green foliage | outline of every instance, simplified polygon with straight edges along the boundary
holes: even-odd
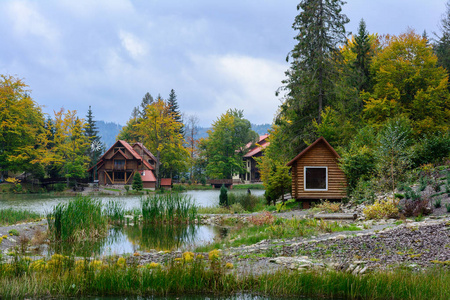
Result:
[[[378,145],[376,153],[377,157],[377,169],[381,178],[386,186],[390,188],[393,192],[399,181],[403,180],[406,169],[410,166],[410,153],[409,148],[411,145],[411,127],[409,121],[404,118],[400,118],[396,119],[392,119],[387,121],[378,135]]]
[[[143,188],[143,183],[142,178],[139,172],[135,172],[134,177],[133,175],[132,189],[136,191],[141,191]]]
[[[257,204],[261,202],[260,197],[255,196],[247,193],[229,193],[228,196],[228,204],[232,206],[235,204],[239,204],[245,211],[253,212]]]
[[[442,199],[441,198],[437,198],[434,203],[435,204],[433,204],[435,208],[440,208],[441,206]]]
[[[225,186],[223,184],[222,187],[220,189],[219,202],[219,206],[225,206],[225,207],[229,206],[228,199],[228,192]]]
[[[18,236],[20,235],[18,230],[16,229],[12,229],[8,231],[8,233],[9,235]]]
[[[362,202],[373,203],[376,199],[376,192],[378,187],[376,182],[373,181],[375,180],[364,180],[362,177],[357,183],[351,194],[354,200],[358,203],[364,203]]]
[[[450,157],[450,132],[446,132],[445,134],[440,134],[430,135],[426,136],[419,140],[415,146],[412,156],[413,167],[418,167],[422,165],[430,163],[434,164],[438,164],[443,162]]]
[[[210,178],[219,179],[231,179],[234,174],[239,174],[244,172],[243,159],[245,152],[245,147],[248,143],[256,141],[258,136],[251,128],[251,124],[243,115],[243,111],[229,109],[226,113],[221,115],[212,125],[212,129],[208,131],[208,137],[200,141],[199,147],[203,150],[203,154],[206,158],[207,163],[206,168],[206,173]]]

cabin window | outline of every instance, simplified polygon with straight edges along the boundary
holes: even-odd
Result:
[[[124,181],[125,179],[125,172],[114,172],[114,180],[117,181]]]
[[[324,166],[318,166],[320,167],[312,166],[304,166],[304,191],[328,191],[328,168]]]
[[[117,169],[124,169],[125,164],[125,160],[114,160],[114,168]]]

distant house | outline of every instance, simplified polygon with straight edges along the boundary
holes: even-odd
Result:
[[[160,184],[160,188],[166,189],[167,190],[172,188],[172,179],[170,178],[162,178]]]
[[[291,166],[292,184],[292,197],[303,202],[303,207],[308,208],[311,200],[328,199],[341,199],[347,196],[346,190],[347,184],[347,180],[345,175],[338,165],[339,154],[333,148],[322,136],[291,160],[287,165]]]
[[[125,141],[119,140],[100,158],[96,165],[96,171],[95,166],[90,168],[89,172],[96,173],[99,175],[93,174],[94,178],[98,178],[100,185],[131,185],[135,172],[140,172],[141,176],[143,180],[144,188],[155,188],[156,184],[156,179],[153,172],[154,168],[154,163],[152,166],[152,162],[156,163],[156,158],[142,144],[137,143],[131,146]]]
[[[241,174],[236,174],[233,178],[234,180],[238,179],[245,183],[261,182],[259,170],[257,167],[257,163],[255,158],[263,156],[263,149],[267,147],[270,144],[267,139],[269,137],[269,133],[264,135],[260,136],[257,143],[248,143],[245,148],[246,148],[246,154],[242,157],[245,165],[245,173]]]

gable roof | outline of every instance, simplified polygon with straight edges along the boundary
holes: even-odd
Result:
[[[335,151],[333,147],[326,141],[324,137],[321,137],[319,138],[309,146],[306,148],[290,161],[287,164],[287,166],[290,166],[296,161],[304,155],[314,147],[320,142],[323,142],[328,149],[333,153],[336,158],[340,158],[339,154]]]
[[[242,157],[247,158],[248,158],[253,156],[259,153],[271,143],[265,140],[269,137],[269,134],[265,134],[260,136],[259,137],[258,142],[255,143],[259,145],[255,145],[252,149],[251,146],[254,144],[251,142],[249,143],[244,147],[250,150],[249,151]]]
[[[151,170],[142,170],[144,171],[139,171],[140,174],[143,182],[156,182],[156,178]]]
[[[139,142],[135,142],[137,143],[133,144],[133,148],[136,145],[140,147],[144,152],[156,162],[157,160],[155,156],[141,143]]]

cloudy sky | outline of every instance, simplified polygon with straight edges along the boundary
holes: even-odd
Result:
[[[49,113],[62,108],[78,111],[84,117],[90,104],[97,119],[125,124],[129,118],[133,107],[138,105],[146,92],[166,98],[172,88],[176,92],[181,111],[199,117],[200,125],[207,126],[229,108],[243,109],[246,117],[255,124],[271,123],[280,101],[275,95],[288,66],[284,58],[294,45],[292,25],[299,0],[231,0],[225,1],[203,0],[60,0],[50,1],[0,0],[0,74],[12,75],[24,80],[32,91],[32,97]],[[430,34],[439,32],[438,23],[445,10],[445,0],[348,0],[342,11],[351,19],[346,29],[355,33],[361,17],[365,19],[369,33],[400,34],[410,27],[421,33],[425,30]]]

